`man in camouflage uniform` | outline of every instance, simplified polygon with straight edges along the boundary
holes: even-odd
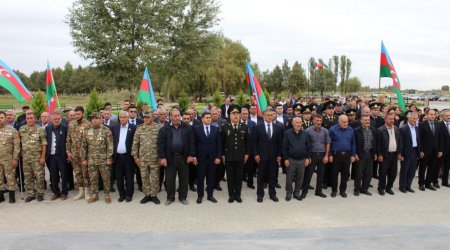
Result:
[[[84,108],[80,106],[75,108],[75,120],[70,122],[68,128],[68,133],[66,141],[66,149],[69,162],[71,162],[77,183],[79,192],[72,200],[78,200],[83,198],[90,199],[89,182],[89,178],[87,166],[81,166],[81,148],[83,136],[86,129],[91,127],[91,124],[84,117]]]
[[[110,168],[112,164],[113,148],[113,143],[111,130],[107,127],[103,125],[101,114],[94,111],[91,115],[91,127],[86,129],[83,136],[81,151],[82,167],[87,167],[90,180],[92,195],[88,202],[91,203],[98,201],[98,179],[99,181],[98,175],[100,171],[104,184],[105,202],[110,205],[111,199],[109,195],[110,191],[110,177],[111,173]]]
[[[29,202],[35,199],[39,202],[43,201],[45,172],[44,168],[47,142],[45,129],[36,125],[36,121],[35,114],[30,111],[26,113],[26,125],[22,126],[19,131],[22,147],[22,153],[25,184],[28,196],[24,202]]]
[[[143,184],[143,191],[145,196],[141,201],[141,205],[151,201],[156,204],[160,204],[160,201],[157,197],[157,193],[159,189],[159,172],[160,170],[158,162],[157,141],[158,134],[161,127],[158,123],[154,123],[151,111],[145,111],[143,114],[144,120],[144,124],[138,125],[134,136],[132,150],[132,155],[141,173]]]
[[[7,183],[6,187],[9,193],[9,203],[15,203],[15,169],[18,164],[19,155],[20,151],[20,139],[17,131],[13,128],[6,125],[6,114],[0,110],[0,202],[5,201],[4,194],[6,191],[4,188],[4,180],[6,177]]]

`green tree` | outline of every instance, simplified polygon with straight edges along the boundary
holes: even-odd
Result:
[[[357,77],[354,77],[347,79],[345,82],[346,89],[347,93],[351,93],[360,91],[361,87],[361,82]]]
[[[33,112],[35,113],[36,119],[40,119],[41,114],[46,110],[46,100],[44,95],[43,92],[39,91],[35,93],[31,101],[31,104]]]
[[[296,61],[293,66],[292,69],[291,73],[289,76],[287,86],[287,90],[290,94],[294,94],[300,90],[302,91],[306,91],[307,89],[307,80],[304,69],[302,68],[300,64]]]
[[[112,77],[117,85],[124,88],[129,87],[133,84],[138,85],[142,69],[147,65],[154,65],[154,70],[172,79],[177,72],[185,70],[183,62],[188,60],[191,49],[199,47],[202,40],[218,22],[219,4],[214,0],[172,0],[160,1],[156,0],[102,1],[76,0],[70,9],[66,21],[69,26],[75,50],[81,57],[92,60],[104,72],[114,72]]]
[[[281,69],[277,64],[272,71],[270,75],[267,87],[273,92],[277,95],[282,91],[283,87],[283,74]]]
[[[291,69],[287,60],[285,58],[284,61],[281,67],[282,77],[283,77],[282,86],[288,86],[289,77],[291,74]]]
[[[104,105],[102,101],[100,100],[99,95],[96,88],[94,87],[90,93],[86,107],[86,116],[89,117],[91,113],[95,112],[99,112],[100,110],[103,106]]]
[[[181,109],[184,111],[188,108],[189,103],[189,99],[188,95],[185,91],[181,91],[178,97],[177,101]]]
[[[212,98],[212,102],[216,107],[220,107],[223,104],[224,100],[223,96],[222,96],[218,90],[216,90],[213,94],[211,98]]]
[[[347,74],[347,58],[345,55],[341,55],[340,60],[340,73],[339,71],[340,77],[340,91],[341,93],[345,93],[345,82]]]
[[[236,98],[235,103],[240,106],[244,105],[245,104],[245,100],[246,98],[242,89],[241,89],[238,94]]]

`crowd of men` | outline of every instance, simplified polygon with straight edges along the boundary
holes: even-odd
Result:
[[[198,114],[195,105],[183,111],[177,106],[169,108],[159,99],[157,110],[149,111],[145,104],[141,112],[128,100],[124,101],[118,115],[112,114],[112,106],[109,102],[98,112],[92,112],[87,120],[83,106],[41,114],[38,118],[28,106],[23,106],[23,114],[16,118],[14,110],[0,111],[0,202],[5,201],[5,193],[9,193],[9,202],[14,203],[17,188],[26,192],[25,202],[44,200],[45,179],[45,166],[50,174],[51,200],[68,199],[68,192],[76,187],[78,191],[73,200],[86,199],[89,204],[99,200],[99,192],[103,190],[105,203],[111,203],[110,192],[115,192],[115,184],[119,195],[118,202],[132,202],[135,184],[145,197],[139,202],[161,204],[158,195],[164,187],[167,194],[165,205],[174,202],[178,191],[178,200],[185,205],[189,204],[187,194],[189,190],[197,193],[196,203],[201,204],[205,195],[208,201],[218,203],[213,192],[222,191],[221,182],[227,181],[228,203],[240,202],[243,183],[250,189],[256,189],[256,201],[263,202],[266,189],[270,200],[278,202],[277,189],[281,188],[278,180],[280,168],[286,176],[285,201],[305,199],[309,190],[314,190],[316,196],[326,198],[325,189],[331,188],[331,197],[341,196],[346,199],[349,179],[353,179],[353,195],[372,195],[370,188],[376,189],[380,195],[393,194],[400,161],[399,191],[403,193],[415,193],[412,184],[418,168],[418,186],[421,191],[440,189],[439,178],[442,186],[449,187],[448,178],[450,166],[450,110],[421,109],[414,104],[409,105],[406,113],[391,104],[385,105],[383,100],[370,102],[348,96],[345,101],[325,99],[320,103],[314,98],[287,98],[281,101],[274,99],[266,110],[258,112],[257,106],[248,99],[243,106],[235,105],[229,96],[220,108],[210,103]],[[314,172],[317,176],[315,186],[312,182]]]

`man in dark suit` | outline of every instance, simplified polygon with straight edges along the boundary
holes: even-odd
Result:
[[[169,205],[174,202],[175,198],[176,182],[176,176],[178,172],[179,185],[178,189],[179,197],[179,201],[184,205],[188,205],[187,197],[188,187],[189,170],[187,164],[192,163],[195,155],[195,145],[193,132],[191,128],[181,121],[181,113],[177,108],[173,108],[170,113],[171,124],[165,126],[160,129],[157,141],[158,147],[158,153],[161,166],[166,168],[166,182],[167,200],[164,205]]]
[[[231,103],[231,99],[228,97],[224,100],[224,104],[222,104],[220,108],[221,110],[221,117],[228,120],[230,112],[232,110],[233,106]]]
[[[254,161],[254,157],[252,153],[252,150],[249,150],[249,158],[245,164],[244,167],[244,179],[247,183],[247,187],[251,189],[255,189],[254,182],[254,177],[256,170],[256,164]],[[245,108],[241,108],[241,123],[242,123],[248,126],[249,136],[248,140],[251,144],[252,140],[252,133],[251,133],[254,126],[256,126],[256,123],[250,120],[249,119],[249,113],[248,109],[244,107]]]
[[[196,156],[194,159],[194,164],[196,167],[197,179],[197,190],[198,196],[197,203],[200,204],[204,195],[204,188],[205,176],[207,185],[206,189],[207,193],[207,199],[215,204],[218,201],[214,198],[213,194],[215,182],[215,171],[219,163],[220,165],[220,159],[222,154],[221,149],[220,133],[218,128],[211,125],[211,114],[205,111],[202,115],[202,120],[203,124],[198,126],[194,127],[194,132]]]
[[[442,145],[439,144],[440,136],[440,130],[438,124],[435,120],[436,120],[436,112],[432,109],[428,109],[425,114],[426,114],[425,118],[426,120],[419,124],[419,129],[420,143],[419,147],[421,160],[419,168],[419,189],[425,192],[425,188],[435,191],[439,187],[438,180],[439,169],[438,164],[438,158],[442,157]]]
[[[263,123],[264,121],[262,117],[258,115],[256,105],[253,103],[252,103],[249,110],[249,119],[257,124]]]
[[[132,199],[134,192],[134,182],[135,164],[133,159],[131,155],[131,151],[132,147],[134,134],[136,130],[136,125],[129,124],[129,114],[125,111],[121,111],[119,114],[119,125],[112,127],[113,142],[114,148],[114,170],[117,181],[117,186],[119,193],[119,197],[118,201],[122,203],[125,199],[129,203]],[[126,184],[125,187],[124,180]]]
[[[281,150],[283,130],[280,126],[274,126],[274,110],[266,109],[264,113],[264,122],[255,126],[252,132],[252,144],[255,161],[258,165],[257,194],[257,201],[262,203],[264,195],[264,186],[265,180],[268,180],[269,186],[269,195],[271,200],[278,202],[276,194],[275,186],[277,182],[277,176],[278,170],[281,160]]]
[[[111,128],[116,126],[120,124],[116,121],[111,119],[111,115],[112,115],[111,111],[108,109],[104,109],[102,113],[103,123],[103,124],[111,129]]]
[[[50,200],[55,200],[59,198],[63,200],[67,200],[68,190],[68,167],[66,151],[67,126],[61,124],[62,116],[61,112],[59,110],[54,112],[51,116],[51,123],[45,128],[47,136],[46,163],[49,169],[50,173],[51,188],[53,195]],[[59,181],[61,177],[61,192],[59,186]]]
[[[442,186],[450,187],[449,182],[448,184],[448,179],[450,167],[450,110],[446,110],[442,112],[442,121],[440,125],[441,130],[441,143],[443,150],[443,156],[439,159],[441,159],[442,164],[444,167],[442,178]]]
[[[137,109],[135,105],[131,105],[128,107],[129,123],[130,124],[132,124],[136,126],[143,124],[143,120],[141,118],[137,117]],[[142,179],[140,171],[138,170],[136,166],[135,167],[136,181],[138,185],[138,189],[142,192]]]
[[[276,114],[274,118],[274,119],[276,122],[280,122],[284,126],[289,119],[289,117],[288,115],[283,113],[283,105],[279,103],[277,103],[275,108]]]
[[[394,126],[395,116],[394,114],[387,114],[385,117],[385,125],[381,126],[377,131],[377,141],[378,145],[377,149],[378,155],[378,160],[380,167],[379,182],[378,187],[378,191],[380,195],[384,195],[386,192],[394,196],[394,192],[392,190],[393,184],[396,178],[397,172],[397,164],[398,160],[401,160],[402,144],[400,133],[397,127]]]
[[[231,203],[235,201],[239,203],[242,202],[241,193],[245,163],[248,159],[248,126],[240,122],[240,112],[238,108],[233,108],[230,113],[230,122],[224,125],[220,129],[223,153],[222,160],[225,165],[229,198],[228,202]]]
[[[404,193],[409,192],[415,192],[411,187],[411,185],[415,175],[417,166],[417,160],[419,156],[420,134],[419,129],[416,124],[418,118],[418,114],[415,112],[408,112],[406,116],[407,120],[407,124],[400,129],[400,133],[402,141],[402,159],[400,172],[399,187],[400,191]]]
[[[355,186],[354,195],[358,197],[360,192],[367,195],[372,195],[368,190],[371,180],[373,172],[373,162],[377,157],[377,140],[376,136],[377,134],[376,129],[370,126],[370,117],[366,115],[361,117],[361,126],[357,127],[354,131],[356,143],[356,152],[357,152],[355,165],[354,163],[352,167],[355,171],[354,182],[355,180]]]

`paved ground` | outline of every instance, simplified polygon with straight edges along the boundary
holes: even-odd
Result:
[[[289,203],[284,200],[284,190],[277,189],[280,202],[276,203],[266,198],[262,204],[256,202],[256,193],[243,185],[243,204],[228,204],[225,190],[214,194],[220,203],[214,204],[205,200],[201,205],[195,204],[196,194],[190,192],[188,196],[189,205],[185,206],[178,202],[169,206],[138,203],[144,195],[137,193],[131,203],[117,203],[117,193],[113,193],[113,204],[107,205],[101,199],[98,203],[88,205],[85,201],[59,200],[50,202],[50,193],[46,192],[46,200],[41,203],[33,202],[26,204],[19,198],[17,204],[0,203],[0,220],[4,226],[0,227],[0,242],[9,249],[22,249],[27,246],[46,248],[53,245],[57,248],[85,249],[114,248],[142,248],[147,245],[169,249],[179,248],[194,249],[229,248],[272,248],[280,244],[288,248],[306,247],[327,248],[333,246],[339,249],[356,248],[391,248],[397,244],[406,248],[421,249],[430,244],[437,246],[446,246],[450,234],[450,188],[444,187],[437,191],[419,191],[415,183],[416,194],[402,194],[395,188],[395,195],[380,196],[371,190],[375,195],[371,197],[363,195],[356,197],[352,194],[353,183],[349,182],[348,198],[329,198],[330,189],[324,191],[329,197],[325,199],[309,194],[304,201],[291,200]],[[280,184],[284,184],[285,176],[280,174]],[[159,196],[160,200],[165,201],[164,191]],[[87,240],[86,244],[80,244],[80,237]],[[76,194],[72,191],[70,197]]]

